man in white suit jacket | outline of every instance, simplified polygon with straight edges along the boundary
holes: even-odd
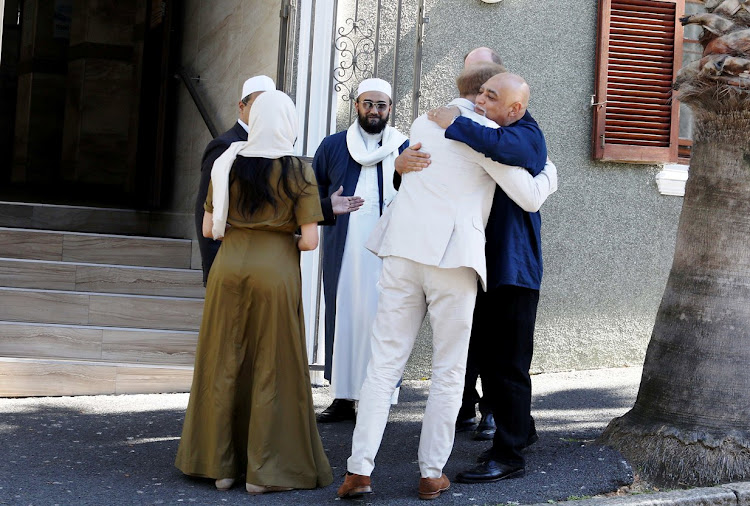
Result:
[[[463,383],[478,277],[484,287],[486,280],[485,245],[484,229],[489,215],[496,183],[517,203],[529,211],[536,210],[557,187],[556,169],[551,163],[534,179],[525,168],[506,166],[493,161],[462,143],[446,139],[443,129],[423,115],[415,120],[411,129],[410,143],[421,142],[424,150],[430,153],[432,162],[428,170],[405,174],[397,195],[378,222],[366,246],[383,259],[378,307],[372,332],[372,355],[361,392],[347,476],[337,493],[341,497],[353,497],[371,492],[370,476],[388,417],[391,396],[401,377],[425,313],[429,311],[433,335],[433,363],[432,382],[423,421],[418,456],[421,475],[419,497],[433,499],[450,486],[442,470],[452,450],[456,417],[461,403]],[[487,64],[466,69],[457,80],[462,97],[450,103],[460,108],[461,114],[485,125],[497,127],[495,123],[474,112],[472,100],[488,77],[503,71],[501,66]]]

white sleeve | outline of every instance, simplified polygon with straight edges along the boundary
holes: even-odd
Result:
[[[537,212],[548,196],[556,191],[558,182],[556,166],[548,158],[544,168],[537,176],[533,177],[525,168],[505,165],[491,160],[482,155],[481,165],[506,194],[520,207],[526,212]]]

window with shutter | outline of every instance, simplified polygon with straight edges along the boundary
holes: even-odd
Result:
[[[676,161],[678,152],[679,108],[677,101],[672,100],[672,83],[682,63],[682,45],[683,29],[678,19],[684,13],[684,0],[600,0],[599,33],[597,56],[596,93],[593,100],[594,118],[593,159],[642,163]]]

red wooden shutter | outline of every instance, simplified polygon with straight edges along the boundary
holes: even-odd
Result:
[[[684,13],[684,0],[600,0],[596,80],[596,94],[594,98],[593,152],[594,159],[630,162],[661,162],[676,161],[678,148],[679,110],[677,101],[672,101],[671,85],[681,65],[683,29],[678,20]]]

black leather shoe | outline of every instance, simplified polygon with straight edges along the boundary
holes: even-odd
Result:
[[[476,461],[479,464],[485,463],[492,459],[492,447],[491,447],[486,450],[480,453]]]
[[[343,399],[334,399],[330,406],[316,416],[317,423],[334,423],[344,421],[352,421],[356,420],[356,413],[354,407],[354,401]]]
[[[470,469],[458,473],[456,480],[462,483],[483,483],[522,477],[525,473],[525,467],[510,466],[493,460],[489,460]]]
[[[536,431],[532,432],[534,433],[530,433],[525,444],[524,448],[526,448],[532,445],[538,441],[539,437]]]
[[[456,432],[464,432],[474,430],[477,426],[477,420],[476,416],[472,417],[466,418],[461,418],[457,419],[455,429]]]
[[[494,419],[493,413],[487,413],[483,414],[481,420],[476,429],[473,436],[473,440],[493,440],[496,430],[496,425]]]
[[[477,463],[482,463],[486,462],[492,458],[492,446],[490,448],[480,453],[477,459]],[[530,434],[525,444],[524,449],[527,448],[533,444],[538,441],[539,437],[535,431],[534,433]]]

